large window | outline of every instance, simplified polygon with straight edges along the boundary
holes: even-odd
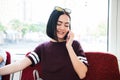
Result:
[[[51,12],[54,8],[54,6],[59,6],[69,8],[72,10],[71,16],[72,18],[72,29],[75,34],[75,40],[76,38],[80,42],[83,47],[84,51],[107,51],[107,27],[108,7],[108,0],[63,0],[58,0],[60,1],[54,0],[0,0],[0,47],[1,47],[6,50],[11,52],[13,54],[24,54],[32,50],[39,44],[44,41],[49,39],[46,35],[45,33],[46,25],[48,19]]]

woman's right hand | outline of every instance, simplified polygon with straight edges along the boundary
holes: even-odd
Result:
[[[71,31],[70,30],[66,39],[66,47],[71,46],[72,46],[73,41],[74,37],[74,33]]]

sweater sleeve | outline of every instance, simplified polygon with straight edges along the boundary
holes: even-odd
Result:
[[[38,45],[34,50],[30,52],[26,55],[32,62],[32,66],[33,66],[41,61],[41,54],[43,50],[43,45],[41,44],[42,45]]]
[[[80,61],[84,63],[84,64],[88,66],[88,62],[85,54],[81,46],[80,42],[79,42],[75,40],[73,41],[73,45],[72,45],[74,50]]]

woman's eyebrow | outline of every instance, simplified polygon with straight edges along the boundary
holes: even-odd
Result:
[[[58,21],[60,23],[64,23],[62,21]]]
[[[65,22],[65,24],[69,24],[69,22]]]
[[[59,23],[63,23],[63,21],[58,21]],[[69,22],[65,22],[65,24],[69,24]]]

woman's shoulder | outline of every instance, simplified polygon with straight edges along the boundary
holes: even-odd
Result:
[[[81,47],[81,45],[80,41],[76,40],[74,40],[73,43],[73,45],[71,46],[76,47]]]
[[[45,46],[51,43],[49,42],[51,41],[44,41],[46,42],[39,43],[38,46],[39,47]]]
[[[73,40],[73,44],[79,44],[81,43],[77,40]]]

